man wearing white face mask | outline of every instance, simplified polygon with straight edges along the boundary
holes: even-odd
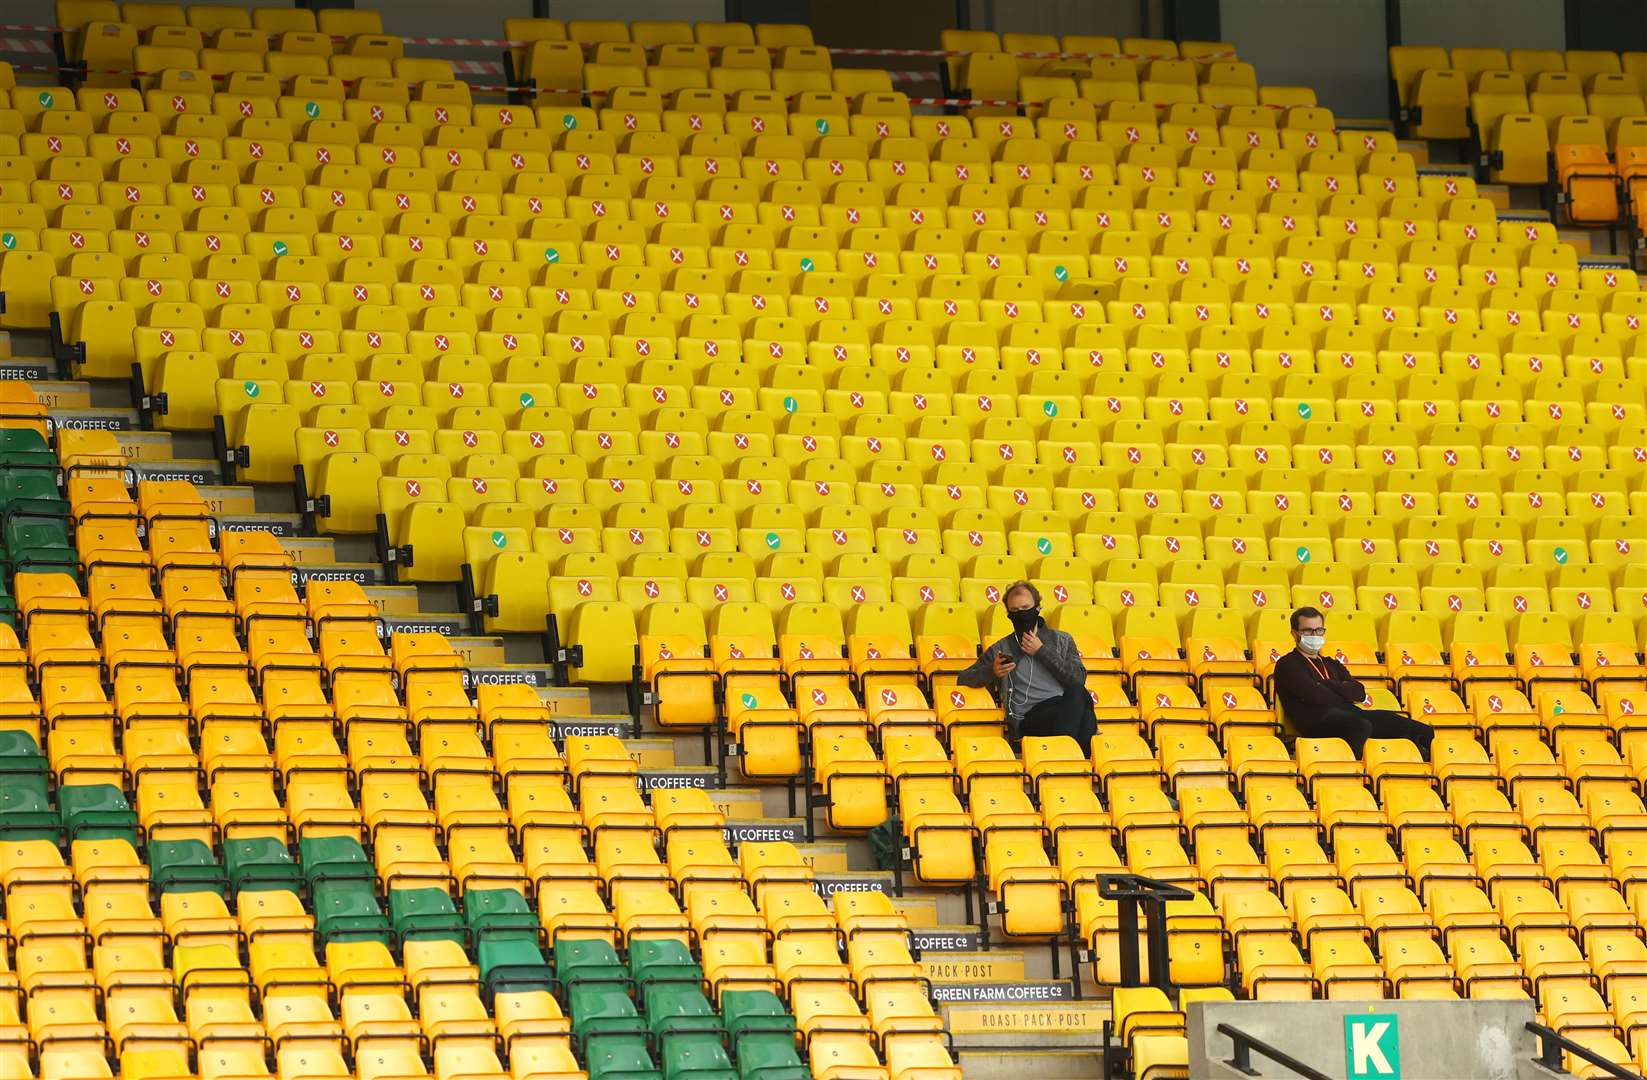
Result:
[[[1395,711],[1367,709],[1360,706],[1367,696],[1365,689],[1336,659],[1321,655],[1325,645],[1325,622],[1321,611],[1305,606],[1292,613],[1290,625],[1298,647],[1277,660],[1274,671],[1274,690],[1290,723],[1306,738],[1341,738],[1348,743],[1353,754],[1359,758],[1368,739],[1407,739],[1415,743],[1427,761],[1434,729]]]

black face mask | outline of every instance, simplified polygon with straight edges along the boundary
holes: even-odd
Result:
[[[1008,616],[1015,632],[1021,634],[1032,631],[1039,625],[1040,613],[1038,606],[1026,609],[1009,611]]]

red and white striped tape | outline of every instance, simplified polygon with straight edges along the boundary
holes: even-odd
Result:
[[[965,57],[972,53],[966,50],[829,47],[825,50],[832,56],[893,57],[942,59]],[[530,48],[536,41],[486,38],[399,36],[403,45],[437,46],[463,48]],[[1022,59],[1083,60],[1108,59],[1154,60],[1175,58],[1141,54],[1046,51],[1012,51],[1007,54]],[[61,26],[0,23],[0,32],[25,33],[47,35],[65,32]],[[1224,50],[1184,58],[1200,64],[1235,58],[1235,51]],[[349,41],[348,35],[331,35],[333,41]],[[780,53],[782,48],[765,46],[767,52]],[[642,46],[649,51],[656,51],[661,45]],[[581,43],[585,49],[593,49],[596,43]],[[708,51],[720,51],[721,46],[707,46]],[[369,35],[375,37],[394,37],[398,35]]]
[[[451,61],[454,74],[473,74],[477,76],[499,76],[502,72],[502,65],[481,59],[474,61]],[[132,67],[85,67],[78,72],[87,76],[126,76],[132,79],[144,79],[166,73],[159,71],[138,71]],[[533,89],[528,86],[482,86],[471,81],[470,91],[518,91],[528,95]],[[56,72],[59,68],[51,64],[12,64],[12,71]],[[232,71],[207,71],[200,73],[215,82],[223,82],[240,73]],[[299,76],[267,76],[281,84],[296,81]],[[337,79],[338,86],[357,86],[362,79]],[[171,91],[187,95],[189,90],[182,87],[167,87]]]
[[[505,66],[499,61],[454,59],[448,61],[455,75],[503,75]]]
[[[907,97],[909,105],[934,107],[1040,109],[1048,105],[1046,101],[925,96]],[[528,95],[532,96],[571,95],[593,98],[604,98],[612,95],[609,91],[579,87],[542,87],[502,84],[468,83],[469,89],[474,92]],[[142,78],[161,73],[124,69],[88,69],[84,74],[119,75],[135,78]],[[34,64],[11,65],[15,71],[56,72],[55,66]],[[492,62],[476,61],[472,74],[497,74],[501,65],[487,66]],[[1305,106],[1267,104],[1255,107],[1279,111],[1309,107]],[[212,80],[228,80],[233,73],[206,73]],[[1158,110],[1171,109],[1172,103],[1146,103]],[[784,96],[783,101],[791,104],[799,100],[802,95],[792,94]],[[361,80],[342,79],[337,82],[346,87],[357,85]],[[1222,111],[1233,107],[1226,104],[1216,104],[1209,107]],[[286,83],[293,81],[297,76],[282,76],[277,80]],[[859,95],[848,100],[860,102],[865,95]]]

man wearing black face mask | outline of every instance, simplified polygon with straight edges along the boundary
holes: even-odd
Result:
[[[1090,694],[1085,687],[1086,672],[1073,637],[1048,626],[1040,615],[1040,592],[1026,580],[1009,585],[1002,598],[1014,632],[991,645],[976,662],[957,676],[962,686],[981,687],[997,680],[1001,703],[1016,738],[1066,735],[1075,739],[1084,753],[1090,752],[1090,742],[1097,725]]]

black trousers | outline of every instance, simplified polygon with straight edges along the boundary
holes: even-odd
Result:
[[[1430,726],[1393,711],[1364,709],[1354,706],[1346,705],[1329,709],[1320,715],[1304,721],[1293,720],[1301,735],[1311,738],[1340,738],[1346,741],[1355,757],[1360,758],[1367,739],[1406,739],[1415,743],[1424,759],[1428,761],[1434,732]]]
[[[1090,755],[1090,742],[1096,730],[1096,719],[1090,692],[1083,686],[1066,690],[1062,696],[1048,699],[1031,706],[1022,719],[1016,734],[1017,741],[1027,737],[1049,737],[1062,735],[1074,738],[1085,755]]]

